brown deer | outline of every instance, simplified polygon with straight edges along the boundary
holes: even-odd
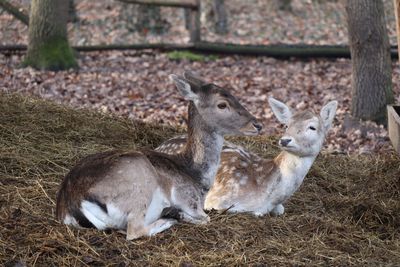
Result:
[[[185,148],[178,155],[169,155],[155,151],[143,150],[128,152],[114,151],[95,154],[82,159],[65,177],[57,196],[57,216],[60,221],[78,227],[93,227],[99,229],[115,229],[126,230],[127,240],[153,235],[167,229],[176,223],[176,219],[163,217],[163,210],[168,209],[180,212],[178,217],[184,221],[195,223],[205,223],[210,220],[203,210],[205,194],[213,184],[220,158],[224,135],[257,135],[263,127],[228,91],[214,84],[206,83],[188,71],[182,76],[170,75],[178,90],[185,99],[189,101],[188,136]]]
[[[332,101],[323,107],[319,115],[309,111],[304,111],[293,114],[289,107],[274,98],[269,98],[269,103],[277,119],[287,127],[285,134],[279,141],[282,152],[273,159],[263,159],[255,154],[247,151],[241,147],[227,142],[223,146],[220,165],[215,182],[205,198],[205,209],[228,210],[234,212],[250,212],[258,216],[262,216],[270,212],[275,215],[280,215],[284,213],[283,203],[298,189],[320,151],[326,134],[330,128],[337,109],[337,101]],[[182,145],[186,140],[186,136],[179,136],[163,143],[157,150],[172,154],[181,151]]]

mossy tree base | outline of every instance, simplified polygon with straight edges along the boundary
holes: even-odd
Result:
[[[64,70],[72,68],[77,68],[77,63],[74,57],[74,54],[68,43],[67,25],[69,1],[61,0],[32,0],[29,27],[28,49],[26,57],[23,63],[23,66],[29,66],[41,70]]]
[[[23,64],[24,67],[30,66],[36,69],[43,70],[50,70],[54,71],[65,70],[78,67],[77,63],[74,56],[74,51],[70,47],[67,40],[60,38],[55,39],[44,44],[32,49],[28,49],[28,52]]]

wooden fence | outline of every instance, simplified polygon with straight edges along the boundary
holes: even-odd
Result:
[[[186,50],[198,52],[225,54],[254,55],[268,56],[282,58],[294,57],[307,58],[320,57],[335,58],[339,57],[344,58],[350,58],[350,51],[348,46],[336,45],[287,45],[283,44],[277,45],[241,45],[222,43],[201,42],[201,24],[200,20],[201,10],[201,0],[116,0],[121,2],[133,4],[142,4],[180,8],[184,8],[189,11],[188,22],[190,37],[190,44],[167,44],[163,43],[155,44],[112,45],[76,46],[74,48],[79,51],[119,50],[132,49],[157,49],[170,51],[171,50]],[[8,3],[7,0],[0,0],[0,7],[12,14],[19,20],[28,25],[29,22],[28,15],[23,13]],[[25,51],[27,47],[24,45],[9,45],[0,47],[0,52],[5,53],[11,53],[14,51]],[[398,17],[400,10],[400,0],[393,0],[396,14],[396,21],[398,32],[397,36],[400,41],[400,23]],[[398,58],[398,54],[397,47],[400,50],[397,46],[391,46],[391,58]]]
[[[195,43],[201,41],[201,24],[200,20],[201,12],[201,0],[117,0],[125,3],[137,4],[141,4],[161,6],[180,8],[185,8],[189,10],[189,16],[186,17],[190,21],[186,24],[189,26],[190,38],[190,42]]]

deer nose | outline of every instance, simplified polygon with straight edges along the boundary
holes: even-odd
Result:
[[[279,142],[280,145],[284,147],[285,147],[293,140],[291,139],[280,139]]]
[[[253,122],[253,126],[258,130],[259,133],[261,131],[263,127],[261,123],[255,122]]]

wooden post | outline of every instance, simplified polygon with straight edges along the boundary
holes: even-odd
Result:
[[[396,20],[397,38],[398,50],[399,60],[400,62],[400,22],[399,18],[400,8],[400,0],[393,0],[395,13]]]
[[[201,5],[200,0],[196,0],[196,6],[198,7],[190,9],[190,14],[189,18],[190,20],[189,24],[190,36],[190,42],[195,43],[201,41],[201,35],[200,37],[201,31],[201,24],[200,20],[201,14]]]

